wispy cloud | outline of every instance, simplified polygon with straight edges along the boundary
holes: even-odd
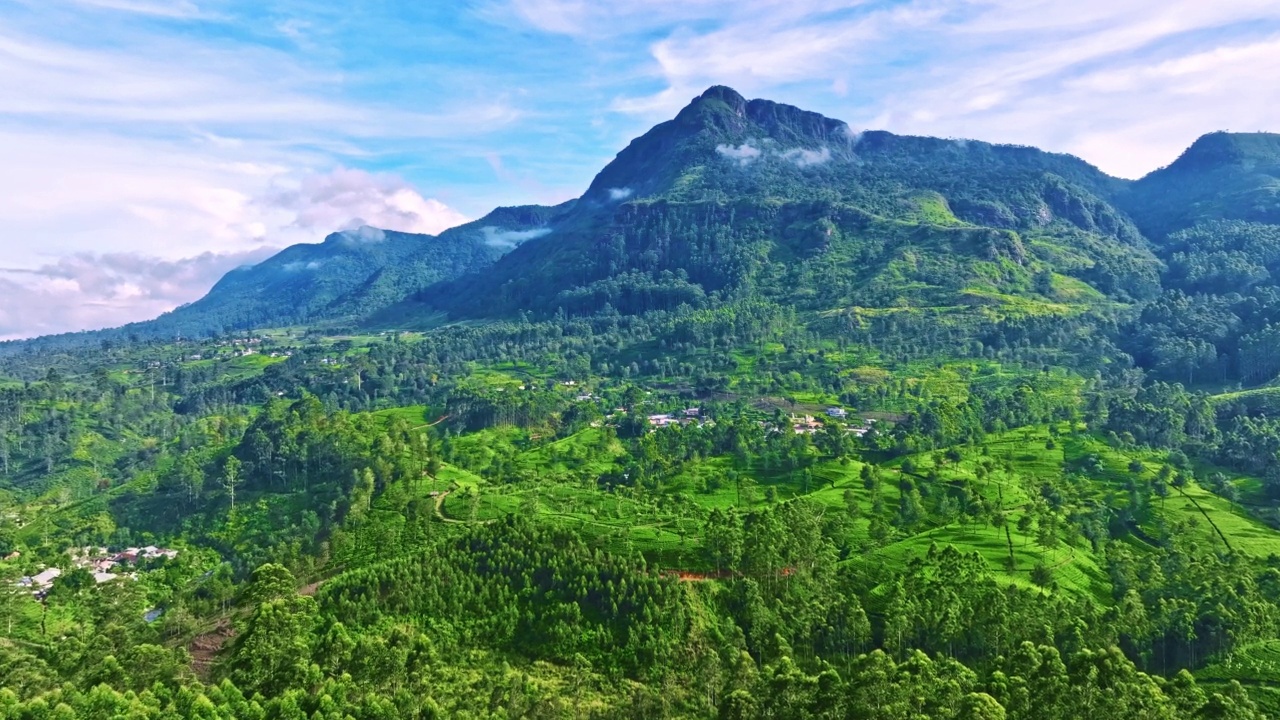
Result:
[[[214,17],[204,3],[149,0],[64,0],[36,4],[18,0],[17,11],[0,22],[0,151],[7,171],[0,173],[0,214],[13,241],[6,244],[4,262],[15,268],[48,269],[67,259],[105,250],[174,262],[186,257],[235,257],[251,249],[317,241],[331,231],[371,224],[398,230],[434,233],[467,219],[443,199],[427,197],[399,175],[350,168],[354,163],[380,163],[389,143],[462,145],[508,125],[520,115],[503,94],[441,98],[428,103],[395,103],[352,95],[352,77],[300,54],[248,38],[230,40],[246,20],[230,2],[217,2],[216,33],[203,31]],[[37,297],[69,318],[98,318],[108,326],[165,310],[175,297],[167,292],[69,292],[53,278],[41,285],[26,277],[23,297]],[[28,334],[57,325],[35,312],[12,314],[5,334]],[[67,309],[78,298],[93,308],[80,314]],[[168,33],[167,26],[195,29]],[[30,330],[16,327],[29,318]]]
[[[275,252],[267,247],[243,252],[219,254],[209,253],[177,260],[165,260],[132,253],[78,254],[60,258],[57,262],[30,269],[0,269],[0,293],[6,300],[0,304],[0,340],[95,328],[151,318],[178,305],[198,299],[223,275],[234,268],[260,261]]]
[[[86,49],[66,43],[7,32],[0,25],[0,94],[7,98],[1,112],[13,119],[56,117],[62,123],[130,124],[160,131],[199,125],[261,134],[287,128],[301,145],[323,136],[353,138],[434,138],[475,136],[504,127],[521,115],[501,98],[460,98],[421,112],[382,103],[341,101],[342,75],[308,68],[288,53],[267,47],[229,48],[194,46],[180,38],[159,37],[123,53],[117,48]]]
[[[466,222],[466,217],[438,200],[424,198],[401,178],[387,174],[373,174],[357,169],[339,168],[327,173],[311,174],[268,193],[261,201],[266,207],[282,209],[294,214],[296,227],[323,232],[371,227],[361,232],[376,232],[375,228],[417,233],[436,234],[443,230]]]
[[[736,162],[741,166],[745,166],[753,162],[760,157],[762,153],[761,149],[757,147],[750,141],[734,146],[726,144],[717,145],[716,152],[720,155]]]
[[[807,168],[824,164],[832,159],[831,148],[823,147],[818,149],[798,148],[781,149],[770,141],[759,143],[749,140],[738,146],[721,144],[716,147],[716,153],[744,167],[764,157],[774,157],[793,164],[800,168]]]
[[[817,150],[798,148],[787,150],[780,153],[779,157],[802,168],[806,168],[824,164],[831,160],[832,156],[830,149],[825,146]]]
[[[73,4],[85,7],[127,12],[166,18],[195,18],[203,16],[200,9],[195,3],[186,0],[70,0]]]
[[[508,249],[513,248],[529,240],[545,236],[551,232],[551,228],[539,228],[518,231],[492,226],[485,226],[480,229],[486,244],[495,247]]]

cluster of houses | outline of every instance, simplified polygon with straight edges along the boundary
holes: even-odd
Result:
[[[686,425],[695,423],[699,423],[702,417],[702,412],[701,408],[686,408],[681,413],[673,414],[656,414],[647,416],[650,427],[654,429],[666,427],[673,425]]]
[[[215,348],[227,348],[232,356],[246,357],[257,354],[261,351],[262,338],[253,338],[226,340],[216,343]],[[219,357],[221,351],[215,349],[207,352],[193,352],[180,356],[179,361],[197,361]],[[268,354],[271,358],[292,357],[292,351],[273,351]],[[160,369],[165,363],[154,360],[147,363],[148,369]]]
[[[597,396],[588,392],[583,392],[576,396],[577,402],[586,402],[598,400]],[[522,391],[531,390],[538,390],[542,383],[522,383],[517,388]],[[559,382],[559,386],[569,389],[574,389],[578,387],[579,383],[573,380]],[[546,386],[550,390],[553,386],[549,381]],[[505,391],[505,388],[496,388],[500,392]]]
[[[811,415],[805,415],[803,416],[792,416],[790,420],[793,430],[797,434],[813,434],[822,429],[823,424]]]
[[[109,552],[107,548],[89,546],[68,551],[73,567],[85,569],[90,572],[96,583],[101,584],[125,577],[134,577],[133,574],[114,572],[125,566],[136,565],[143,561],[161,558],[175,558],[178,554],[178,550],[149,546],[141,548],[134,547],[115,553]],[[30,589],[37,599],[43,599],[51,588],[55,580],[64,573],[61,569],[55,567],[45,569],[35,575],[23,577],[16,582],[18,586]]]
[[[259,337],[252,337],[250,338],[236,338],[220,341],[216,343],[216,347],[230,347],[238,350],[251,349],[255,346],[259,345],[263,342],[263,338]]]
[[[793,432],[797,434],[813,434],[822,429],[824,424],[813,416],[808,415],[802,416],[792,416],[790,420]],[[846,426],[846,433],[860,437],[865,435],[875,421],[871,420],[864,420],[860,426]],[[842,407],[827,407],[825,415],[830,418],[843,421],[849,419],[849,412]]]
[[[217,343],[217,347],[231,347],[233,354],[243,357],[250,356],[258,353],[258,349],[253,346],[262,344],[262,338],[252,337],[253,338],[225,340]],[[272,356],[278,356],[278,352]]]

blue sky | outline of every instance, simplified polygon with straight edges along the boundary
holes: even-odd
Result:
[[[1216,130],[1280,130],[1280,4],[1272,0],[901,0],[655,0],[627,3],[554,0],[393,1],[235,0],[0,0],[0,220],[0,338],[112,325],[148,317],[198,297],[226,270],[292,243],[317,241],[329,232],[360,223],[431,233],[504,204],[552,203],[576,196],[628,140],[671,115],[712,83],[812,109],[863,128],[1027,144],[1080,155],[1111,173],[1133,178],[1169,162],[1198,135]]]

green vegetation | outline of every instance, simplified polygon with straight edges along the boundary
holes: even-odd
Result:
[[[1274,156],[1268,137],[1211,137],[1169,169],[1131,185],[1072,158],[1021,148],[869,133],[856,138],[834,120],[715,88],[621,153],[580,201],[555,208],[509,208],[434,239],[336,237],[229,276],[208,299],[141,327],[0,347],[0,689],[0,718],[884,718],[1264,718],[1280,711],[1280,421],[1275,419],[1278,233],[1265,203]],[[1220,180],[1250,190],[1253,211],[1209,190]],[[1198,200],[1173,211],[1154,198],[1165,191]]]

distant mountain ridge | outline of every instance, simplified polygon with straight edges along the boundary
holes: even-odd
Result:
[[[166,324],[196,326],[205,332],[233,329],[307,323],[322,320],[345,319],[358,320],[431,284],[483,269],[520,244],[550,231],[548,224],[572,203],[558,207],[529,206],[498,208],[485,217],[433,236],[384,230],[366,226],[329,235],[323,243],[295,245],[257,265],[230,272],[203,298],[154,321],[163,332]]]
[[[442,311],[459,318],[506,316],[520,311],[588,313],[606,305],[624,313],[695,306],[712,297],[755,295],[813,310],[858,306],[960,305],[981,297],[1025,295],[1045,304],[1088,295],[1126,300],[1151,296],[1158,289],[1158,262],[1140,231],[1110,200],[1128,185],[1075,157],[1024,147],[854,131],[843,122],[768,100],[749,100],[719,85],[706,91],[676,116],[635,140],[599,173],[582,199],[553,233],[520,247],[481,274],[469,274],[417,294],[421,312]],[[412,308],[402,308],[388,322],[414,315]]]
[[[1216,132],[1201,137],[1173,163],[1150,174],[1134,183],[1120,198],[1120,203],[1151,238],[1158,240],[1169,234],[1207,221],[1234,220],[1280,224],[1280,135],[1267,133],[1234,133]]]
[[[549,232],[550,224],[575,203],[571,201],[555,207],[537,206],[499,207],[481,219],[445,231],[436,236],[379,229],[366,226],[329,234],[322,242],[292,245],[262,262],[230,271],[202,298],[151,320],[106,330],[71,333],[0,344],[0,351],[73,347],[113,338],[164,339],[205,336],[250,329],[327,321],[356,322],[432,284],[483,269],[523,242]]]
[[[230,272],[203,299],[158,318],[115,330],[146,337],[219,333],[234,329],[339,320],[392,328],[456,319],[609,311],[639,313],[753,297],[821,312],[882,308],[991,306],[1060,312],[1063,308],[1145,300],[1160,293],[1164,237],[1211,220],[1244,220],[1280,225],[1280,135],[1211,133],[1199,139],[1176,161],[1136,182],[1114,178],[1079,158],[1029,147],[854,130],[842,121],[771,100],[748,100],[730,88],[715,85],[674,116],[634,140],[599,172],[581,198],[555,207],[498,208],[486,217],[432,237],[365,228],[332,235],[322,244],[293,246],[255,267]]]

